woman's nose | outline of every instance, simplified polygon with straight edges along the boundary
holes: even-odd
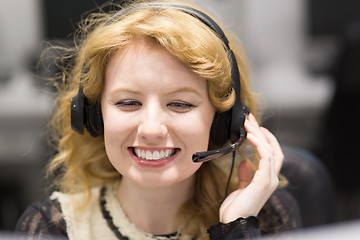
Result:
[[[168,132],[167,126],[165,122],[165,117],[163,111],[158,107],[153,106],[145,109],[142,115],[142,120],[138,128],[138,134],[139,132],[141,138],[149,142],[154,141],[158,142],[159,140],[164,138],[167,136]]]

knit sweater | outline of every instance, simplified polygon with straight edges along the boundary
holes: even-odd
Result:
[[[19,220],[16,229],[25,235],[21,235],[23,239],[67,239],[74,240],[91,239],[95,240],[100,239],[115,240],[119,239],[109,225],[109,220],[106,220],[102,211],[104,208],[111,216],[111,221],[121,235],[126,239],[146,240],[163,239],[176,239],[185,240],[194,238],[181,233],[181,226],[178,230],[178,233],[165,236],[153,235],[143,231],[130,222],[116,198],[116,186],[107,186],[104,196],[101,195],[101,187],[96,187],[91,190],[91,197],[89,202],[80,215],[77,210],[78,205],[84,198],[83,193],[75,194],[66,194],[59,192],[53,192],[50,199],[30,205]],[[209,238],[218,240],[243,239],[257,238],[262,234],[277,233],[297,228],[300,224],[300,217],[296,203],[292,197],[284,190],[274,193],[267,202],[257,218],[251,217],[245,219],[240,218],[233,222],[227,224],[219,223],[213,226],[208,229]],[[102,210],[101,197],[106,203]]]

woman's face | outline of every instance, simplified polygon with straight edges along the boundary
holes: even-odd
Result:
[[[201,164],[192,162],[192,154],[199,151],[207,151],[210,130],[215,111],[208,97],[206,80],[199,77],[189,70],[185,65],[159,45],[143,41],[138,41],[121,50],[117,51],[110,59],[105,72],[105,82],[101,102],[104,125],[104,138],[107,155],[112,164],[123,177],[137,184],[148,187],[163,187],[191,180]]]

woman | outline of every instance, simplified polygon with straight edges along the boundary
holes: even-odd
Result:
[[[238,178],[233,178],[229,188],[231,194],[227,196],[226,180],[230,166],[226,157],[202,163],[192,161],[193,154],[221,148],[233,142],[226,150],[233,151],[243,141],[244,135],[237,141],[226,135],[225,142],[212,137],[213,128],[221,129],[223,123],[217,123],[218,116],[231,112],[230,120],[237,116],[239,102],[246,103],[252,113],[256,113],[256,102],[249,86],[244,59],[230,41],[231,51],[226,38],[221,36],[221,30],[195,9],[167,3],[134,3],[118,13],[91,15],[83,27],[85,38],[73,52],[75,59],[75,66],[64,74],[64,79],[58,90],[58,109],[53,120],[54,135],[58,140],[58,153],[49,165],[49,172],[57,174],[55,185],[59,191],[53,192],[49,200],[30,206],[19,221],[17,229],[32,237],[53,235],[76,239],[237,239],[245,237],[258,237],[261,231],[271,233],[292,229],[297,226],[296,205],[286,192],[274,192],[279,183],[278,176],[283,160],[283,154],[275,137],[268,131],[258,125],[254,115],[250,113],[239,125],[243,124],[247,133],[247,145],[253,146],[255,152],[250,161],[245,157],[246,145],[238,149],[242,160],[237,166]],[[241,94],[231,87],[241,84]],[[240,79],[233,74],[239,69]],[[209,160],[217,155],[210,154]],[[87,129],[83,132],[84,123]]]

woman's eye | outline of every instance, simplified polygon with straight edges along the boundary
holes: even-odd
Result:
[[[123,100],[125,101],[120,101],[116,103],[116,105],[117,107],[123,109],[121,110],[130,111],[135,110],[142,106],[143,105],[139,102],[134,100]]]
[[[194,105],[186,102],[174,101],[176,102],[172,102],[167,105],[169,107],[175,110],[176,111],[181,112],[185,112],[190,110],[195,107]]]

